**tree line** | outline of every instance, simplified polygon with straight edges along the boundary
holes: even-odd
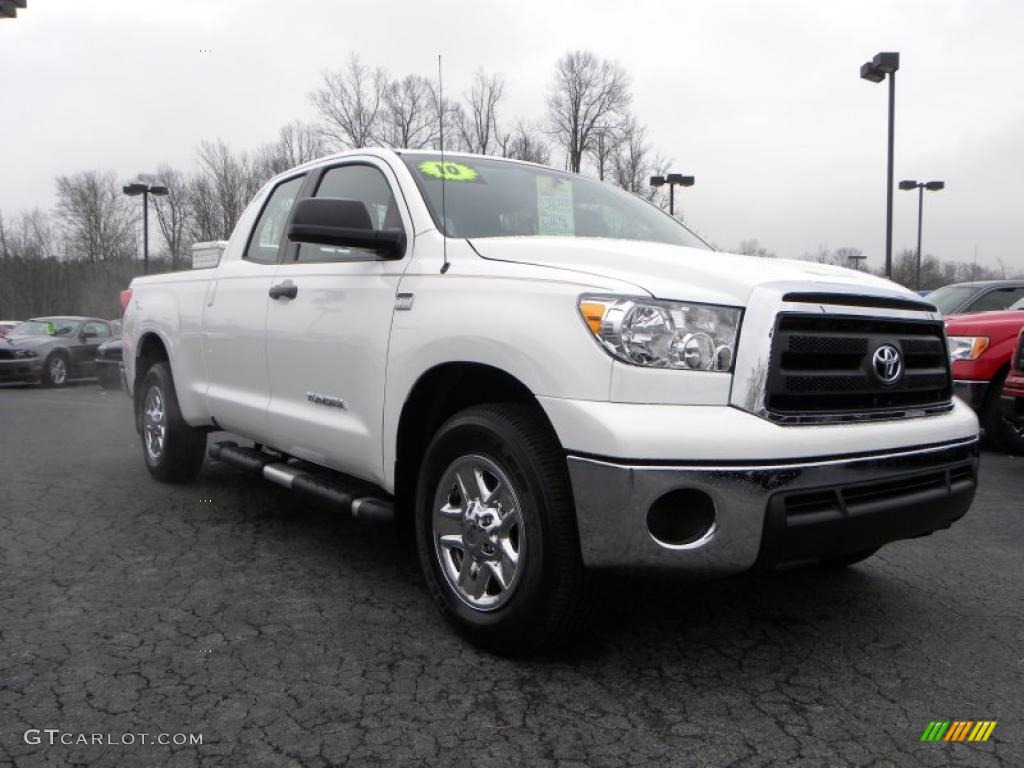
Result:
[[[317,116],[313,121],[294,120],[281,128],[274,140],[250,150],[234,150],[222,139],[201,141],[189,170],[162,163],[132,178],[167,187],[168,195],[150,197],[156,227],[151,227],[151,272],[190,267],[190,247],[195,242],[227,239],[247,203],[266,181],[287,169],[335,151],[371,146],[440,149],[486,154],[564,167],[614,184],[665,207],[664,191],[649,186],[649,176],[666,172],[672,161],[653,148],[644,123],[632,112],[631,77],[619,63],[585,51],[569,51],[555,63],[541,119],[508,116],[504,110],[507,81],[503,75],[478,69],[467,89],[453,98],[443,94],[436,80],[415,74],[393,75],[383,67],[367,65],[355,54],[338,70],[326,70],[308,96]],[[113,317],[118,311],[117,294],[141,270],[139,202],[122,194],[123,180],[114,171],[88,170],[56,177],[56,206],[48,212],[38,208],[6,216],[0,210],[0,319],[25,317],[47,313],[77,313]],[[964,278],[966,266],[925,257],[921,283],[929,287]],[[803,258],[850,266],[856,249],[820,250]],[[894,279],[912,286],[914,277],[905,252],[895,259]],[[755,239],[740,243],[738,252],[765,257],[775,256]],[[971,268],[975,280],[995,275],[990,267]]]
[[[194,167],[182,170],[163,163],[132,178],[168,188],[167,196],[151,196],[151,272],[189,267],[192,243],[227,239],[248,201],[268,179],[292,167],[336,151],[369,146],[438,150],[443,139],[446,150],[488,154],[545,164],[560,163],[570,171],[590,173],[658,203],[662,194],[648,186],[648,176],[666,171],[668,160],[653,150],[645,127],[631,111],[631,78],[621,65],[586,51],[570,51],[556,62],[542,120],[508,117],[503,109],[507,83],[503,75],[477,69],[467,90],[454,98],[442,93],[436,81],[416,74],[393,76],[383,67],[367,65],[355,54],[338,70],[326,70],[308,96],[317,116],[312,122],[296,120],[281,128],[275,140],[250,150],[235,151],[222,139],[202,141],[196,150]],[[0,210],[0,318],[20,318],[47,313],[76,313],[112,316],[118,311],[117,294],[140,271],[140,204],[122,193],[123,180],[114,171],[88,170],[56,177],[56,205],[50,212],[38,208],[6,216]]]

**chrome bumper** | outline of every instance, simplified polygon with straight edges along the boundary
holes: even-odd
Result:
[[[879,546],[890,541],[923,535],[948,526],[967,511],[975,493],[977,472],[977,439],[971,439],[879,454],[781,462],[647,464],[569,455],[568,460],[584,563],[589,567],[655,567],[722,575],[745,571],[758,564],[767,566],[834,556]],[[694,543],[674,546],[657,541],[648,530],[647,517],[651,505],[666,492],[681,488],[703,490],[715,504],[715,523],[709,532]]]

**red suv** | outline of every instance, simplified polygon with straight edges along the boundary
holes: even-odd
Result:
[[[977,411],[988,443],[993,447],[1024,453],[1024,433],[1003,418],[1000,398],[1005,382],[1010,378],[1011,360],[1019,347],[1019,336],[1024,326],[1024,301],[1019,301],[1006,311],[947,316],[946,329],[952,366],[955,392]],[[1018,377],[1014,372],[1013,381]]]
[[[1015,352],[1003,387],[1001,399],[1001,409],[1006,429],[1012,431],[1018,441],[1024,442],[1024,330],[1022,330],[1018,338]]]

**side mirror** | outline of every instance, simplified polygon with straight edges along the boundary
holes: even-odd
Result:
[[[337,198],[306,198],[297,202],[287,233],[289,240],[294,242],[366,249],[376,252],[384,259],[400,259],[404,255],[406,240],[404,232],[392,230],[375,230],[365,205],[360,201]]]
[[[97,338],[99,336],[95,332],[89,331],[82,331],[80,337],[82,341],[86,341]]]

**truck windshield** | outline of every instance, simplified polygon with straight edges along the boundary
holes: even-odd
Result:
[[[708,245],[679,222],[648,202],[615,186],[578,175],[520,162],[446,153],[442,164],[440,154],[403,154],[402,158],[415,178],[436,225],[449,237],[474,238],[517,236],[548,236],[593,237],[648,241],[709,249]],[[442,179],[444,183],[445,225],[441,225]]]

